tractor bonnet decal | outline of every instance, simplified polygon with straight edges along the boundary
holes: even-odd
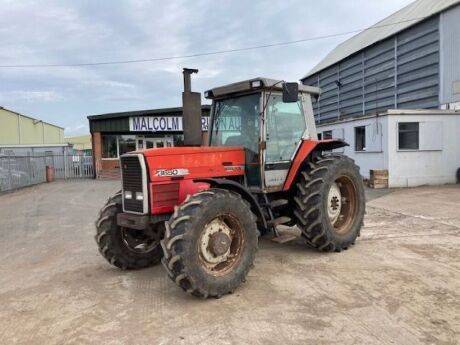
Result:
[[[156,170],[155,175],[155,176],[162,177],[169,177],[180,176],[184,176],[189,174],[189,170],[188,169],[184,169],[178,168],[180,169],[162,169]]]

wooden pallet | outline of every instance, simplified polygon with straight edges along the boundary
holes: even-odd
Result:
[[[370,188],[379,189],[383,189],[388,188],[388,170],[370,170],[370,174],[369,185]]]

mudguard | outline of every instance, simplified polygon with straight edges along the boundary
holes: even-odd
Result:
[[[258,220],[264,228],[267,228],[267,224],[261,208],[258,202],[251,192],[242,185],[234,181],[227,179],[203,178],[201,179],[194,179],[193,182],[201,182],[208,183],[212,187],[220,188],[236,192],[242,196],[242,198],[249,202],[252,210],[255,214]]]
[[[283,188],[284,191],[288,191],[295,179],[301,166],[310,156],[314,152],[321,152],[327,150],[332,150],[350,145],[343,140],[339,139],[327,139],[325,140],[303,140],[303,141],[294,158],[285,181]]]

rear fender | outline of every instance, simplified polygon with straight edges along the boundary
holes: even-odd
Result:
[[[232,191],[240,194],[242,198],[250,203],[252,212],[256,215],[258,222],[264,227],[262,228],[267,228],[267,224],[261,208],[258,202],[251,192],[248,190],[241,184],[231,180],[225,179],[203,178],[205,179],[194,179],[194,182],[208,183],[212,189],[212,187],[224,189]]]
[[[323,151],[331,150],[347,146],[350,146],[346,142],[340,139],[329,139],[325,140],[303,140],[303,141],[293,160],[283,187],[283,191],[288,191],[295,180],[301,167],[303,163],[310,159],[312,155],[316,153],[319,154]]]

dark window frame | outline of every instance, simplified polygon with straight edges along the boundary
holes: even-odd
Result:
[[[117,142],[118,140],[118,155],[120,156],[122,155],[136,150],[137,141],[136,140],[136,136],[132,135],[118,135]]]
[[[328,131],[323,131],[322,134],[323,140],[333,139],[333,131],[331,130],[326,130]]]
[[[117,135],[109,134],[102,134],[101,139],[101,144],[102,148],[101,157],[103,159],[118,159],[118,137]],[[107,147],[108,143],[105,141],[108,139],[115,140],[115,154],[113,155],[108,153],[113,153],[113,146],[111,147]],[[111,144],[113,145],[113,141]]]
[[[354,127],[355,151],[358,152],[365,152],[366,150],[366,126],[356,126],[358,127]]]
[[[406,122],[398,122],[397,131],[398,129],[398,151],[420,151],[420,122],[412,121]],[[404,126],[406,128],[400,128]]]

